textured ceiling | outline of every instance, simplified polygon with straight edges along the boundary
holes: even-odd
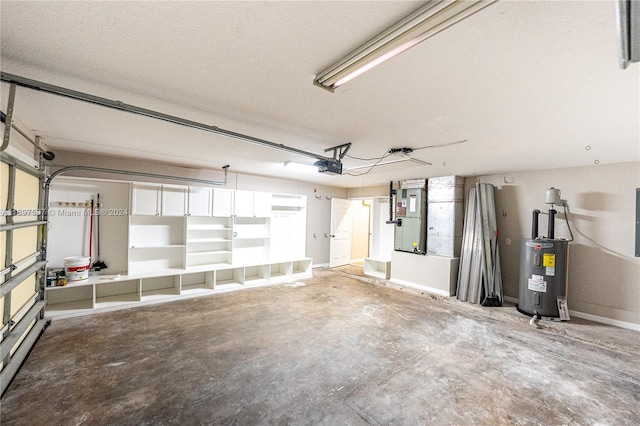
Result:
[[[446,146],[416,150],[412,156],[432,164],[402,163],[384,166],[362,176],[327,176],[316,173],[302,174],[283,167],[285,160],[313,163],[307,158],[175,125],[19,88],[14,113],[53,148],[141,158],[194,167],[218,168],[229,163],[232,171],[285,177],[344,187],[368,186],[403,179],[457,174],[467,176],[640,160],[639,64],[622,71],[618,66],[614,2],[581,2],[501,1],[337,89],[333,94],[312,85],[315,74],[420,6],[422,2],[102,2],[1,2],[1,70],[11,73],[197,121],[322,155],[327,148],[351,141],[350,156],[375,159],[394,147]],[[376,162],[345,158],[345,169]],[[8,85],[2,83],[2,101],[5,110]],[[368,169],[355,169],[353,175]]]

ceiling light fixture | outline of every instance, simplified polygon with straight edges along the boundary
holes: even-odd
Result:
[[[284,165],[286,168],[296,172],[305,173],[318,173],[318,167],[313,164],[303,163],[292,161],[284,161]]]
[[[317,75],[313,83],[332,92],[338,87],[374,67],[408,49],[493,3],[498,0],[431,0],[424,6],[417,10],[353,52]]]

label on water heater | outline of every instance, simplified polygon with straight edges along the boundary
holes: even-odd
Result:
[[[533,291],[540,292],[545,292],[546,294],[547,288],[547,283],[548,282],[544,281],[543,276],[536,275],[532,275],[532,276],[533,277],[528,280],[528,289]]]
[[[555,276],[555,259],[556,255],[553,253],[543,253],[543,265],[546,269],[545,271],[545,275],[550,276]]]
[[[555,254],[551,253],[544,253],[543,256],[543,266],[548,267],[555,267]]]

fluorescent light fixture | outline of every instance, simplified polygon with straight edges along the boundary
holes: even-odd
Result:
[[[318,173],[318,167],[313,164],[302,163],[293,161],[285,161],[284,166],[289,170],[302,173]]]
[[[433,0],[414,12],[330,67],[318,74],[314,80],[314,84],[333,92],[335,88],[362,74],[372,68],[408,49],[493,3],[498,0]]]
[[[640,61],[640,5],[637,1],[627,0],[618,0],[616,3],[617,23],[619,62],[621,68],[626,69],[629,64]]]

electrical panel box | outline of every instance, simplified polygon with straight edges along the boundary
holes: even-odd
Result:
[[[425,255],[426,251],[427,200],[426,179],[414,179],[416,180],[403,181],[397,194],[395,211],[396,217],[394,247],[395,251],[402,251]]]

